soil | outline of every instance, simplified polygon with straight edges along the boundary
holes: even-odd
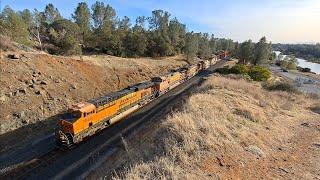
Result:
[[[57,56],[36,52],[25,52],[21,53],[13,52],[0,52],[1,85],[0,94],[0,120],[1,124],[0,131],[1,153],[11,148],[35,138],[40,138],[46,134],[53,132],[59,118],[59,114],[68,108],[71,104],[95,98],[126,87],[142,81],[148,80],[152,77],[165,73],[172,69],[188,64],[182,56],[155,59],[149,58],[122,58],[104,55],[82,56],[67,57]]]

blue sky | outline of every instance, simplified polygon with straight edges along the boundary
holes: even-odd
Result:
[[[217,37],[225,37],[240,41],[250,39],[257,41],[261,36],[265,36],[273,42],[292,43],[320,42],[320,0],[201,0],[109,0],[102,1],[109,4],[116,9],[118,17],[129,16],[133,21],[138,15],[150,16],[153,9],[161,9],[169,11],[173,17],[177,17],[182,23],[186,24],[189,30],[213,33]],[[80,0],[74,0],[1,0],[1,8],[7,5],[16,10],[21,10],[25,8],[43,10],[46,4],[53,3],[64,17],[69,18]],[[91,6],[96,1],[85,1]]]

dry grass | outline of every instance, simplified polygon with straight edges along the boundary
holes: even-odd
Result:
[[[265,177],[262,170],[259,177],[259,169],[254,173],[244,173],[258,167],[259,159],[266,159],[272,156],[274,145],[279,143],[281,139],[286,139],[294,134],[286,125],[296,122],[298,118],[316,117],[307,107],[314,103],[310,98],[306,100],[304,96],[285,92],[269,92],[261,88],[261,84],[253,84],[241,79],[236,80],[220,77],[210,77],[188,100],[181,111],[173,113],[162,122],[159,128],[141,139],[141,137],[134,139],[128,143],[129,151],[126,155],[122,155],[123,161],[121,165],[125,168],[115,172],[112,177],[116,179],[205,179],[232,178],[250,178]],[[103,167],[95,173],[94,177],[104,176]]]
[[[17,50],[17,48],[11,39],[7,36],[0,35],[0,50],[9,51],[13,51]]]

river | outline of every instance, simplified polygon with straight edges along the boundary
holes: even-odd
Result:
[[[305,68],[310,68],[312,72],[314,72],[318,74],[320,74],[320,64],[316,63],[308,62],[307,60],[299,58],[297,58],[298,64],[298,66]],[[276,54],[278,58],[278,55],[282,52],[278,51],[274,51]],[[283,55],[283,59],[285,56],[287,55]]]
[[[298,58],[297,57],[298,65],[299,66],[305,68],[310,68],[312,72],[316,72],[314,73],[320,74],[320,64],[316,63],[309,62],[304,59]]]

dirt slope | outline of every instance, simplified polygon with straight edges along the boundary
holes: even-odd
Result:
[[[262,89],[260,83],[251,83],[241,79],[232,79],[221,77],[211,77],[187,99],[180,111],[174,112],[158,125],[154,125],[154,129],[140,134],[135,137],[126,140],[127,151],[120,152],[113,158],[117,160],[107,160],[105,164],[93,172],[88,178],[95,179],[102,177],[107,177],[131,179],[284,179],[320,179],[320,115],[314,110],[320,108],[319,99],[312,98],[299,94],[292,94],[285,92],[270,92]]]
[[[91,99],[145,80],[185,64],[187,64],[181,56],[162,59],[152,59],[148,58],[130,59],[120,58],[109,56],[62,57],[36,53],[24,53],[18,54],[19,59],[11,59],[7,58],[7,54],[2,54],[0,59],[1,75],[0,81],[1,85],[0,94],[0,120],[1,124],[0,139],[2,150],[3,151],[19,141],[20,142],[37,136],[41,137],[45,132],[51,132],[55,126],[57,118],[55,115],[74,103]]]

